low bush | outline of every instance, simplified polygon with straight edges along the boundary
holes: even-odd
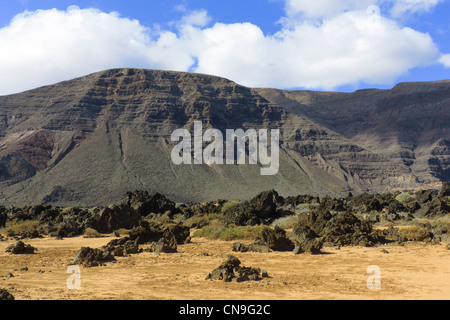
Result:
[[[407,203],[413,200],[414,200],[415,196],[408,193],[402,193],[395,197],[395,199],[399,202],[402,203]]]
[[[269,226],[258,225],[254,226],[224,226],[221,224],[212,224],[194,232],[193,237],[204,237],[210,239],[226,241],[241,240],[254,240],[260,236],[262,231]]]
[[[39,225],[39,221],[35,220],[23,220],[25,221],[20,221],[16,223],[9,226],[10,230],[11,230],[15,233],[22,233],[31,232],[35,230],[38,226]]]
[[[224,203],[221,209],[222,214],[228,210],[229,209],[237,205],[238,204],[240,203],[236,201],[228,201]]]

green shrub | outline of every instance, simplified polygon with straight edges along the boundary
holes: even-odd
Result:
[[[209,239],[226,241],[241,240],[254,240],[261,235],[262,230],[270,227],[257,225],[258,226],[225,226],[218,224],[212,224],[194,232],[193,237],[204,237]]]
[[[298,215],[289,215],[291,216],[282,217],[277,219],[271,223],[271,227],[275,227],[277,226],[281,228],[282,229],[287,229],[294,228],[294,227],[298,222]]]
[[[92,228],[87,228],[84,233],[84,237],[89,238],[93,238],[102,237],[102,235],[96,230]]]
[[[404,237],[409,241],[424,241],[433,239],[433,235],[428,226],[416,224],[415,225],[411,225],[407,227],[399,229],[399,234]]]
[[[31,232],[35,230],[39,224],[39,221],[35,220],[24,220],[26,221],[21,221],[14,224],[10,226],[10,228],[14,233]]]
[[[222,214],[231,208],[237,205],[238,204],[240,203],[236,201],[228,201],[224,203],[221,209]]]
[[[411,201],[416,197],[408,193],[403,193],[401,194],[400,194],[395,198],[398,202],[403,203],[407,203]]]

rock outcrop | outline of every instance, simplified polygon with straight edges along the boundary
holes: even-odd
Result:
[[[229,256],[222,264],[206,276],[206,280],[221,280],[225,282],[232,282],[255,281],[260,280],[264,277],[268,277],[267,272],[258,268],[244,267],[240,266],[241,262],[237,257],[233,256]]]

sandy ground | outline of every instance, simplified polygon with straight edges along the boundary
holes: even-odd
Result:
[[[450,251],[443,245],[428,245],[421,243],[408,243],[403,246],[389,246],[369,248],[355,247],[334,248],[326,246],[320,255],[295,255],[290,252],[256,253],[235,253],[231,251],[232,242],[214,241],[201,238],[193,238],[192,243],[178,247],[178,254],[157,254],[145,252],[127,257],[120,257],[114,262],[101,267],[81,268],[80,279],[81,286],[80,290],[68,289],[67,280],[71,275],[66,271],[81,246],[99,247],[109,242],[112,238],[88,238],[79,237],[59,240],[53,238],[33,239],[23,241],[39,249],[34,255],[14,255],[5,252],[8,245],[17,242],[13,240],[0,242],[0,287],[8,290],[18,300],[130,300],[171,300],[279,300],[390,299],[411,300],[422,299],[445,300],[450,299]],[[224,254],[233,254],[241,260],[242,266],[262,268],[268,272],[269,277],[256,282],[226,283],[222,281],[205,280],[206,275],[225,260]],[[380,271],[381,289],[368,289],[367,281],[372,274],[367,273],[367,268],[373,265],[378,266]],[[4,277],[10,272],[14,277]],[[27,266],[27,271],[21,270]]]

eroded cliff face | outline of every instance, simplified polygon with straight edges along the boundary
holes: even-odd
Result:
[[[449,151],[450,133],[450,81],[437,81],[421,83],[400,83],[391,90],[362,90],[351,93],[343,93],[277,90],[271,89],[261,89],[257,92],[272,102],[283,106],[287,111],[308,117],[312,120],[332,130],[346,138],[353,143],[372,152],[409,171],[415,176],[420,184],[435,184],[441,181],[450,181],[450,155]]]
[[[28,205],[44,202],[66,205],[90,206],[111,203],[129,190],[144,189],[163,193],[177,201],[207,201],[221,198],[246,199],[266,190],[274,189],[284,196],[302,194],[325,195],[345,195],[350,191],[358,193],[364,191],[382,192],[396,189],[419,188],[447,177],[450,157],[448,137],[449,83],[428,84],[411,90],[407,84],[389,91],[374,90],[350,94],[301,92],[247,88],[222,78],[199,74],[136,69],[113,69],[14,95],[0,97],[0,202],[5,204]],[[280,169],[276,176],[261,176],[259,165],[174,165],[169,157],[173,145],[171,134],[176,129],[185,128],[193,132],[194,121],[202,121],[204,129],[215,128],[223,132],[227,129],[280,129]]]

